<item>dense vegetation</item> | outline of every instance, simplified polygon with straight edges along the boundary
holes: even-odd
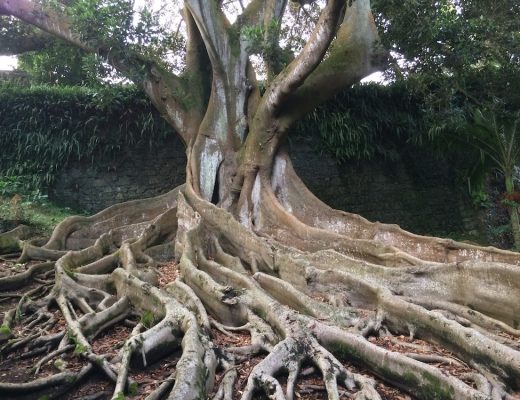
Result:
[[[127,86],[100,88],[95,90],[82,87],[51,87],[47,86],[21,87],[13,85],[3,85],[0,91],[0,146],[3,150],[0,156],[0,176],[17,178],[10,180],[4,177],[0,192],[33,192],[44,191],[55,175],[70,159],[85,159],[93,161],[112,156],[125,145],[143,145],[151,146],[158,139],[174,133],[147,99],[135,87]]]
[[[56,173],[71,159],[86,159],[94,161],[111,156],[120,149],[129,146],[152,146],[157,140],[173,133],[171,129],[154,109],[148,99],[132,86],[121,86],[92,89],[84,87],[37,86],[24,87],[4,85],[0,91],[0,145],[5,151],[0,156],[0,170],[4,176],[17,176],[16,184],[20,186],[20,179],[31,190],[43,190],[53,179]],[[422,99],[412,93],[405,84],[396,84],[389,86],[371,84],[357,86],[351,90],[342,93],[310,114],[294,128],[296,134],[306,136],[319,136],[322,151],[340,161],[367,159],[377,156],[396,159],[405,146],[415,146],[425,135],[424,115],[421,109]],[[10,188],[19,190],[24,188],[13,186],[14,182],[5,186],[4,191]]]

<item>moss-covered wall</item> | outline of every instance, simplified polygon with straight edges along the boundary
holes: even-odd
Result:
[[[156,195],[184,182],[185,155],[183,147],[171,129],[136,88],[130,86],[92,89],[77,87],[24,87],[0,84],[0,174],[23,184],[26,191],[48,192],[53,199],[76,209],[93,212],[120,201]],[[455,183],[455,175],[445,163],[434,160],[426,146],[420,146],[420,133],[425,131],[420,97],[404,85],[381,86],[370,85],[354,87],[321,106],[293,128],[289,143],[297,171],[312,190],[326,202],[334,207],[358,213],[370,219],[396,223],[419,233],[439,233],[473,230],[471,206]],[[9,193],[17,193],[19,185]]]
[[[333,207],[361,214],[371,220],[398,224],[417,233],[447,233],[467,231],[475,228],[476,217],[462,190],[456,184],[448,166],[426,154],[416,154],[398,161],[377,160],[339,163],[315,151],[317,144],[310,138],[291,141],[290,150],[295,168],[309,188],[324,201]],[[51,197],[62,204],[91,212],[95,212],[117,202],[156,195],[184,182],[186,159],[183,146],[177,139],[171,137],[162,139],[154,151],[145,146],[123,148],[118,156],[109,161],[93,164],[87,161],[72,162],[60,172],[50,190]]]
[[[161,138],[153,149],[145,144],[124,147],[111,159],[103,159],[92,162],[88,160],[72,161],[59,171],[48,191],[50,198],[57,203],[68,206],[80,211],[96,212],[108,206],[119,202],[152,196],[166,192],[172,188],[185,182],[185,172],[186,158],[183,145],[177,137],[173,135],[167,138]]]
[[[397,224],[416,233],[445,235],[460,232],[467,232],[478,229],[478,217],[466,193],[456,181],[455,175],[446,161],[439,160],[424,150],[416,149],[416,152],[403,155],[399,160],[390,161],[381,157],[370,160],[338,162],[331,158],[316,153],[317,139],[306,138],[292,142],[290,150],[295,169],[306,184],[320,199],[335,208],[357,213],[370,220]]]

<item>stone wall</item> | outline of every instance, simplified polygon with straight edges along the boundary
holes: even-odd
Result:
[[[332,207],[358,213],[371,220],[398,224],[417,233],[436,233],[459,232],[475,229],[474,223],[477,219],[463,192],[456,184],[448,166],[434,159],[428,153],[404,155],[399,162],[377,160],[339,164],[331,158],[316,152],[318,145],[313,139],[296,139],[291,141],[289,148],[296,170],[311,190],[320,198]],[[153,149],[122,149],[119,155],[110,160],[98,161],[93,164],[87,160],[71,162],[63,170],[50,190],[50,197],[61,203],[86,212],[95,212],[117,202],[160,194],[184,182],[186,157],[182,143],[173,137],[156,144]]]
[[[369,161],[338,163],[329,157],[316,155],[317,142],[301,140],[292,144],[290,151],[295,169],[311,191],[331,207],[359,214],[372,221],[398,224],[402,227],[419,234],[444,234],[478,229],[478,219],[467,195],[457,182],[447,163],[434,158],[431,154],[425,151],[402,155],[400,161],[391,161],[374,159]]]
[[[165,192],[185,182],[185,175],[186,157],[184,147],[180,140],[173,136],[153,145],[153,149],[148,146],[144,148],[124,148],[112,159],[98,160],[94,162],[87,160],[73,161],[68,163],[62,170],[49,190],[49,197],[58,203],[82,211],[92,213],[103,209],[113,204],[124,201],[154,196]]]

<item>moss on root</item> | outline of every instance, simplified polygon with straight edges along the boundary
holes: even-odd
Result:
[[[295,215],[279,209],[275,221],[264,220],[264,232],[254,232],[235,220],[233,215],[198,197],[194,191],[188,190],[155,202],[134,205],[107,210],[73,227],[74,219],[66,221],[56,229],[52,243],[66,245],[68,237],[92,237],[94,227],[117,232],[78,251],[69,252],[57,246],[63,253],[53,267],[56,278],[52,287],[45,280],[54,277],[48,265],[35,274],[37,288],[8,315],[18,316],[16,334],[0,351],[8,353],[22,347],[50,346],[51,362],[60,355],[59,342],[71,347],[69,351],[116,383],[113,398],[121,398],[143,388],[129,378],[129,366],[145,368],[181,347],[181,359],[176,363],[176,381],[164,386],[171,396],[191,400],[206,398],[213,388],[218,400],[231,400],[242,360],[257,356],[261,358],[243,389],[243,400],[249,400],[266,388],[274,396],[281,396],[283,389],[278,378],[281,373],[287,375],[287,385],[292,388],[302,366],[312,364],[321,373],[329,398],[337,400],[342,386],[369,399],[378,399],[377,384],[341,363],[352,363],[417,398],[435,400],[454,399],[487,399],[486,394],[430,365],[385,349],[364,337],[370,335],[394,335],[412,331],[425,341],[448,344],[458,361],[503,395],[517,388],[520,369],[518,349],[495,343],[491,332],[488,341],[508,357],[495,357],[474,345],[474,335],[455,334],[458,322],[407,301],[414,298],[394,295],[394,284],[405,290],[408,286],[421,285],[428,274],[448,305],[459,292],[451,292],[449,284],[456,273],[465,274],[471,266],[449,268],[440,262],[409,267],[419,257],[396,257],[405,265],[389,267],[380,266],[319,246],[329,246],[350,240],[358,246],[366,245],[336,231],[333,244],[319,238],[320,229],[294,221]],[[111,359],[94,351],[93,338],[113,326],[124,323],[135,325]],[[178,264],[159,265],[145,253],[147,249],[174,237],[180,259]],[[67,384],[79,385],[84,376],[77,374],[38,378],[30,383],[36,393],[47,388],[51,379]],[[509,264],[488,264],[494,274],[496,287],[505,287],[518,272]],[[56,303],[66,325],[57,339],[48,334]],[[211,330],[212,325],[225,337],[233,338],[235,332],[249,332],[246,344],[222,344]],[[367,245],[355,254],[383,251],[403,252],[395,247]],[[166,272],[157,285],[144,280],[154,268]],[[101,275],[81,268],[105,260]],[[138,220],[137,224],[114,226],[113,221],[127,221],[130,213]],[[345,301],[328,302],[331,292],[345,294]],[[339,325],[329,315],[346,313],[350,316]],[[274,268],[274,259],[284,259],[282,277]],[[0,328],[0,335],[13,336],[7,320]],[[284,242],[271,232],[285,231],[292,242]],[[215,372],[219,364],[226,379],[215,380]],[[366,258],[388,260],[388,255],[368,254]],[[508,287],[510,295],[520,297],[520,288]],[[491,379],[480,373],[484,363],[489,368]],[[248,270],[253,258],[262,272]],[[173,203],[179,220],[171,220]],[[467,329],[479,328],[479,335],[486,335],[486,329],[475,326]],[[475,261],[479,274],[487,268]],[[15,384],[15,390],[24,391],[27,387]],[[448,278],[438,272],[443,265]],[[514,256],[508,253],[500,255],[512,260]],[[510,327],[509,334],[514,336],[516,331]]]

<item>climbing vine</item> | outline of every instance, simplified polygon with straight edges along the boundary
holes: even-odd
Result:
[[[25,191],[40,190],[53,181],[56,174],[69,160],[88,160],[92,162],[116,156],[119,151],[129,146],[153,146],[160,140],[173,133],[150,103],[136,88],[129,86],[93,90],[81,87],[52,87],[42,86],[26,88],[10,85],[5,85],[0,88],[0,146],[2,150],[0,157],[0,175],[7,177],[16,177],[17,191],[23,184]]]
[[[379,156],[389,159],[396,159],[403,154],[403,148],[407,146],[414,147],[421,143],[424,136],[425,126],[425,116],[422,106],[424,99],[404,82],[386,86],[375,84],[359,85],[342,92],[330,101],[323,104],[299,122],[295,129],[296,133],[306,137],[319,135],[321,150],[339,161],[369,159]]]

